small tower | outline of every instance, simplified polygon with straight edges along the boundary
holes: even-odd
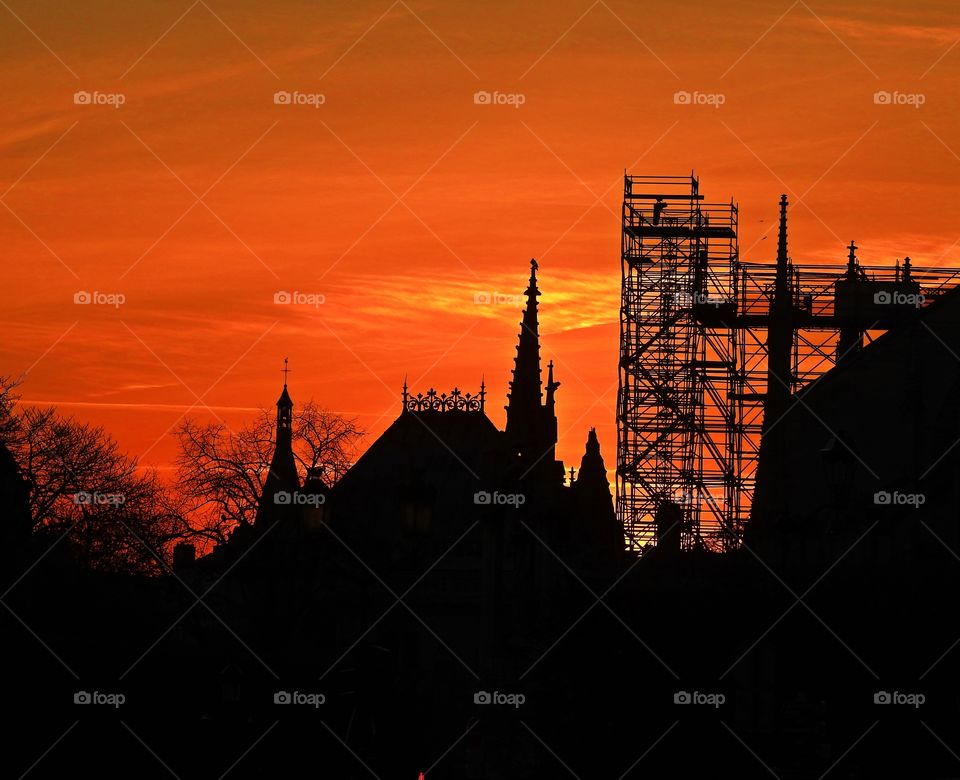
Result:
[[[588,485],[598,493],[610,496],[610,486],[607,478],[605,465],[600,450],[599,440],[595,428],[590,428],[576,483],[582,487]]]
[[[293,403],[287,389],[287,376],[289,372],[288,363],[288,358],[284,358],[284,382],[281,394],[277,402],[276,430],[277,436],[276,442],[278,451],[282,447],[287,448],[292,447],[292,421]]]
[[[612,554],[623,550],[625,541],[622,528],[616,518],[610,487],[596,429],[590,428],[579,471],[571,486],[578,513],[578,525],[576,535],[584,549],[592,549]]]
[[[848,321],[841,323],[837,344],[835,362],[838,364],[860,351],[863,347],[864,335],[860,325],[852,318],[848,318]],[[866,275],[861,267],[856,253],[858,248],[852,239],[848,248],[847,268],[842,281],[837,284],[838,291],[845,288],[854,293],[854,300],[858,298],[857,291],[859,283],[866,281]]]
[[[289,511],[296,507],[296,493],[300,490],[300,486],[292,444],[293,403],[287,388],[288,359],[284,358],[284,382],[282,391],[276,403],[277,410],[276,419],[275,448],[261,498],[258,507],[255,525],[260,527],[293,512]]]

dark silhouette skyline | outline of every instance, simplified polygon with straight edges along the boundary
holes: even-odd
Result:
[[[475,392],[399,389],[396,419],[340,474],[300,440],[322,422],[327,433],[351,430],[295,401],[287,360],[274,418],[265,422],[270,447],[255,454],[265,473],[252,502],[253,522],[240,523],[209,551],[180,540],[160,577],[88,566],[68,529],[30,529],[31,489],[10,449],[0,450],[0,488],[8,511],[3,552],[9,662],[18,672],[7,693],[22,722],[9,761],[21,775],[41,753],[43,777],[102,762],[105,777],[135,770],[145,777],[289,776],[312,766],[335,777],[499,778],[769,776],[781,778],[944,777],[954,770],[950,742],[958,724],[960,659],[953,651],[960,629],[945,601],[960,582],[952,432],[960,433],[960,365],[944,358],[960,350],[960,307],[955,289],[884,325],[885,335],[862,343],[798,392],[768,393],[760,448],[756,500],[742,540],[722,553],[689,543],[689,501],[663,500],[653,518],[657,544],[631,550],[616,514],[599,436],[586,424],[580,468],[556,460],[557,422],[565,419],[552,362],[542,371],[536,260],[531,262],[503,431],[488,418],[486,382]],[[782,199],[779,249],[765,314],[771,332],[809,327],[813,316],[787,252],[786,199]],[[865,274],[852,251],[845,281],[882,294],[890,286]],[[186,462],[210,468],[220,445],[187,426],[203,454]],[[790,365],[776,351],[796,344],[792,337],[766,341],[773,365]],[[43,723],[62,727],[62,738],[45,754]],[[80,532],[110,519],[102,510],[78,521]],[[926,272],[905,265],[896,283],[905,286]],[[119,515],[130,525],[127,544],[138,544],[135,515]],[[670,207],[662,209],[657,229],[672,230]],[[701,309],[711,329],[729,322]]]

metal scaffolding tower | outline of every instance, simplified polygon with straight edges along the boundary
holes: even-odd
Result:
[[[778,263],[742,263],[738,257],[738,206],[705,202],[696,177],[625,176],[622,213],[620,343],[618,408],[617,509],[629,548],[641,550],[664,534],[663,517],[678,518],[680,547],[726,551],[738,547],[751,510],[765,413],[776,416],[783,403],[873,337],[908,320],[939,295],[960,282],[960,268],[912,268],[909,258],[893,267],[861,266],[852,241],[845,266],[797,265],[788,259],[786,240],[787,197],[782,197]]]
[[[737,374],[737,331],[726,322],[734,311],[733,295],[738,254],[736,205],[704,203],[696,177],[625,177],[621,255],[622,271],[620,382],[618,401],[617,506],[631,547],[656,540],[656,511],[665,501],[681,506],[685,520],[680,534],[685,546],[695,545],[698,533],[708,527],[721,547],[735,542],[739,534],[744,431],[738,426],[741,384]]]

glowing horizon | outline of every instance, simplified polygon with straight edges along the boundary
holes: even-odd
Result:
[[[7,111],[0,121],[0,221],[13,293],[4,298],[3,374],[27,376],[20,390],[29,403],[51,404],[103,427],[145,465],[168,467],[176,448],[168,431],[199,398],[233,427],[276,401],[283,357],[291,358],[291,395],[360,419],[369,445],[398,414],[404,375],[413,391],[476,390],[486,377],[488,414],[500,428],[521,313],[513,303],[474,303],[478,293],[522,294],[531,256],[540,262],[542,360],[556,363],[561,460],[577,467],[589,427],[597,427],[608,471],[615,464],[619,283],[619,215],[623,173],[697,174],[708,201],[739,201],[741,258],[772,261],[778,195],[790,195],[790,253],[797,262],[842,263],[852,237],[865,264],[889,263],[908,254],[917,267],[958,262],[956,211],[948,194],[960,147],[954,86],[960,62],[960,19],[932,3],[904,11],[892,3],[850,3],[829,12],[803,2],[777,9],[758,2],[727,10],[709,4],[652,12],[612,2],[447,7],[436,3],[343,3],[322,7],[286,0],[265,13],[254,3],[114,3],[103,0],[75,9],[15,2],[0,10]],[[78,291],[125,296],[122,305],[73,303]],[[279,290],[323,297],[323,303],[276,304]],[[192,413],[216,420],[201,404]]]

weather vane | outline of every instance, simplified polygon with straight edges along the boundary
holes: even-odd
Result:
[[[284,386],[288,385],[287,384],[288,373],[291,371],[288,367],[288,358],[284,357],[284,369],[281,370],[284,374]]]

